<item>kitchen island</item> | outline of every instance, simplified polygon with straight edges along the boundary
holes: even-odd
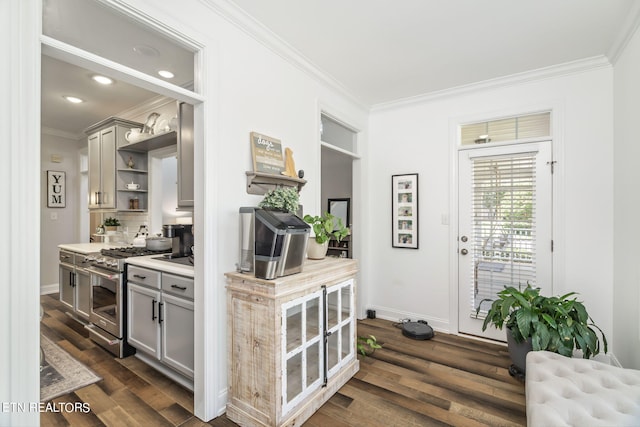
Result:
[[[233,272],[227,273],[228,359],[228,392],[227,417],[241,426],[286,426],[301,425],[359,370],[359,362],[356,356],[356,332],[355,299],[357,262],[352,259],[327,257],[323,260],[306,260],[302,272],[270,280],[260,279],[248,274]]]

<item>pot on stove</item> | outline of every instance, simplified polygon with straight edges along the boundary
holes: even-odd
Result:
[[[172,248],[172,238],[164,237],[146,237],[146,248],[153,251],[164,251]]]

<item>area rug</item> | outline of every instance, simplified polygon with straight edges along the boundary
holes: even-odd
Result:
[[[40,389],[41,401],[45,402],[59,396],[73,391],[98,381],[102,379],[93,372],[45,336],[41,334],[40,339],[41,348],[44,352],[44,356],[45,360],[42,364],[40,374]]]

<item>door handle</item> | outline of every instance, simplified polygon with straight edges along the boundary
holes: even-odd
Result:
[[[467,255],[468,254],[468,250],[467,249],[463,249],[459,252],[463,255]]]
[[[158,316],[159,323],[162,323],[163,321],[162,311],[163,303],[159,303]]]
[[[155,306],[157,301],[154,298],[152,301],[152,320],[155,320],[157,317],[155,311]]]

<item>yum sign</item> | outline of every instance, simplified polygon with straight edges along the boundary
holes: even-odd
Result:
[[[54,208],[62,208],[66,207],[65,176],[66,178],[65,172],[59,171],[47,171],[47,207]]]

